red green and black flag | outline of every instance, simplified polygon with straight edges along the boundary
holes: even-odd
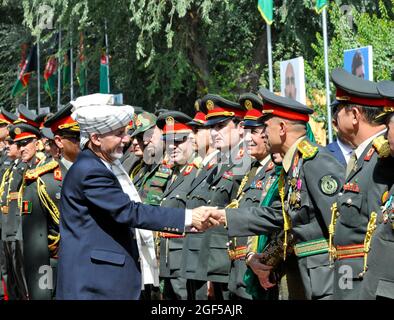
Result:
[[[47,60],[47,61],[44,72],[44,77],[45,81],[44,88],[52,100],[55,89],[56,76],[57,68],[57,60],[55,56],[56,55],[51,55]]]
[[[31,73],[37,71],[37,45],[34,45],[31,49],[29,54],[27,58],[20,66],[20,71],[17,80],[14,85],[12,89],[11,96],[14,97],[18,95],[28,86],[30,79]]]

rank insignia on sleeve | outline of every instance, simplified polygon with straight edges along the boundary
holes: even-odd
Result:
[[[22,204],[21,213],[24,215],[30,214],[32,211],[32,202],[30,201],[23,201]]]
[[[346,191],[350,191],[355,193],[359,193],[360,191],[359,185],[356,183],[346,183],[343,187],[344,190]]]
[[[320,180],[320,188],[323,193],[327,195],[332,195],[336,193],[338,189],[339,186],[337,181],[334,177],[330,175],[325,175],[327,176],[323,176]]]

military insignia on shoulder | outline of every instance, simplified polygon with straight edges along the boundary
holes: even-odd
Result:
[[[374,155],[375,149],[375,148],[371,147],[368,152],[364,158],[364,161],[370,161],[370,158],[371,160],[373,153]]]
[[[323,176],[320,180],[320,188],[323,193],[327,195],[332,195],[336,193],[339,187],[338,182],[332,175],[325,175],[327,176]]]
[[[192,171],[194,167],[194,166],[195,165],[192,164],[188,165],[185,169],[183,173],[184,176],[189,175]]]
[[[54,172],[54,179],[58,181],[62,181],[62,174],[60,169],[59,167],[55,169]]]
[[[212,100],[208,100],[206,103],[207,110],[213,110],[214,108],[214,102]]]
[[[233,180],[233,176],[234,176],[233,172],[229,171],[226,171],[225,173],[224,171],[223,178],[231,181]]]
[[[266,172],[272,170],[274,168],[274,164],[271,160],[270,162],[266,168],[265,172],[266,170]]]
[[[25,174],[25,179],[28,180],[35,180],[40,176],[48,172],[52,171],[59,166],[58,162],[54,160],[51,161],[41,166],[37,167],[34,169],[28,170]]]
[[[318,152],[318,148],[317,146],[313,146],[309,141],[305,140],[304,140],[300,142],[297,147],[298,149],[301,153],[304,160],[312,159]]]
[[[373,145],[378,153],[380,158],[384,158],[389,156],[390,154],[390,149],[389,145],[388,140],[385,139],[384,136],[379,136],[373,140]]]

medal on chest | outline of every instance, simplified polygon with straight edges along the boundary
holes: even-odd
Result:
[[[289,206],[293,208],[298,209],[301,207],[301,193],[302,181],[299,177],[300,173],[301,161],[299,161],[299,155],[297,154],[294,160],[292,175],[292,178],[288,180],[289,187],[288,200]]]

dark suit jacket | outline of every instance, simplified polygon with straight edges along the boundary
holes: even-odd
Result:
[[[141,291],[141,276],[138,249],[132,227],[151,230],[183,232],[185,217],[184,209],[154,207],[130,201],[129,197],[123,191],[115,176],[94,153],[85,148],[79,155],[77,160],[70,169],[63,183],[60,208],[61,213],[60,226],[60,233],[61,237],[59,255],[57,291],[57,299],[138,299]]]
[[[333,142],[327,145],[326,147],[341,164],[345,167],[347,166],[346,160],[336,140],[336,141]]]

